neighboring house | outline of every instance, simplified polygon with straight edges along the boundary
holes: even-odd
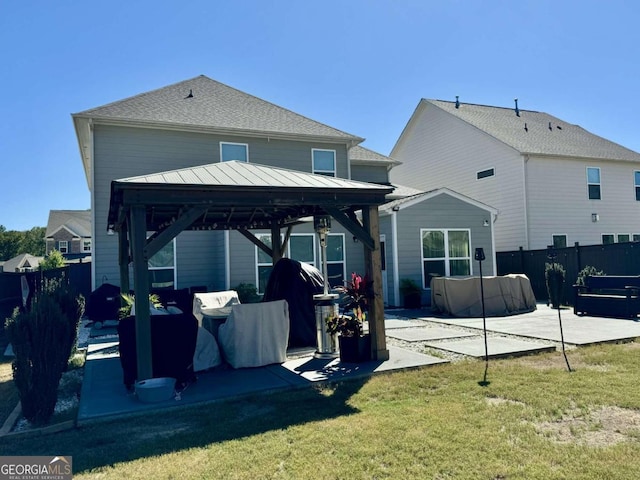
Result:
[[[13,258],[2,263],[2,272],[28,272],[37,271],[40,263],[43,261],[44,257],[38,257],[28,254],[21,254]]]
[[[499,212],[499,219],[495,226],[496,250],[543,249],[550,245],[560,247],[581,244],[594,244],[640,240],[640,154],[545,113],[520,109],[506,108],[422,99],[404,129],[390,155],[402,163],[390,173],[391,181],[424,190],[447,187],[496,208]]]
[[[94,289],[104,283],[120,285],[119,255],[117,237],[109,232],[108,217],[112,180],[135,178],[145,179],[159,172],[188,176],[209,170],[193,168],[233,160],[347,179],[389,185],[389,170],[399,162],[360,146],[363,138],[333,128],[227,86],[204,76],[195,78],[72,115],[91,197],[92,276]],[[241,283],[252,283],[263,293],[272,265],[272,259],[237,231],[190,231],[182,232],[149,260],[149,271],[152,288],[206,287],[210,291],[230,289]],[[328,274],[332,285],[342,285],[352,272],[365,273],[363,247],[351,233],[334,220],[327,241]],[[312,221],[296,225],[290,236],[285,256],[312,264],[320,269],[320,245]],[[384,282],[388,290],[385,294],[392,302],[397,297],[387,294],[397,287],[398,279],[392,270],[386,273]],[[380,223],[382,239],[404,237],[404,232],[393,231],[391,221],[383,228],[382,218]],[[270,245],[271,231],[266,225],[264,230],[252,228],[252,233],[265,244]],[[474,228],[466,224],[441,223],[437,225],[422,223],[421,228]],[[398,189],[389,199],[393,200],[419,191]],[[405,262],[420,265],[421,256],[412,249],[411,254],[417,256]],[[416,242],[420,242],[419,231],[408,230]],[[490,216],[483,211],[482,218]]]
[[[411,279],[423,287],[422,304],[430,304],[430,280],[435,276],[462,276],[479,275],[479,264],[474,259],[475,248],[483,248],[486,258],[483,267],[483,275],[496,275],[496,269],[493,226],[498,213],[495,209],[446,188],[442,188],[426,192],[417,192],[405,187],[396,188],[395,194],[403,193],[409,195],[389,202],[380,207],[380,225],[383,260],[383,278],[391,282],[384,288],[387,304],[402,305],[398,280]]]
[[[70,260],[90,256],[92,251],[91,210],[50,210],[45,236],[47,256],[53,250],[59,250],[65,259]]]

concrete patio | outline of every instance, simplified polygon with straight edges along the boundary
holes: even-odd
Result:
[[[454,318],[435,315],[429,310],[388,310],[384,317],[390,355],[390,360],[359,363],[343,363],[336,359],[315,359],[312,350],[290,352],[289,358],[285,363],[256,368],[234,369],[226,365],[197,375],[198,380],[174,399],[153,403],[143,403],[124,389],[122,371],[118,354],[118,339],[111,336],[94,337],[89,340],[78,418],[78,424],[153,410],[173,408],[192,404],[221,401],[254,394],[304,388],[316,383],[370,376],[379,373],[447,363],[449,354],[465,357],[484,358],[483,318]],[[536,311],[507,317],[486,318],[489,358],[522,356],[555,350],[560,342],[558,312],[540,303]],[[571,347],[602,343],[630,341],[640,337],[640,321],[593,317],[577,317],[569,309],[561,311],[565,342]]]

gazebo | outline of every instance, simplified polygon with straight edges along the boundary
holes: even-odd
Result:
[[[135,292],[136,336],[138,378],[152,378],[151,329],[147,300],[150,290],[148,271],[148,260],[183,230],[236,230],[270,256],[275,264],[284,254],[293,226],[308,217],[329,215],[363,244],[365,271],[373,281],[374,297],[370,304],[369,319],[373,360],[389,359],[385,335],[379,231],[378,206],[386,202],[385,196],[393,191],[392,187],[236,161],[230,161],[116,180],[112,181],[108,221],[108,229],[118,234],[121,291],[129,291],[129,262],[133,263],[133,288]],[[271,229],[272,247],[267,246],[251,233],[255,229]],[[362,222],[355,215],[360,210]],[[281,241],[282,229],[286,231]],[[147,232],[153,232],[147,239]]]

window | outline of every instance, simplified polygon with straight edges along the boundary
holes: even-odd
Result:
[[[587,176],[588,194],[588,198],[592,200],[601,200],[601,187],[600,168],[596,167],[587,167]]]
[[[345,246],[344,244],[345,238],[344,234],[327,234],[327,243],[326,254],[328,282],[331,287],[344,286],[346,274],[345,271]]]
[[[632,241],[637,242],[639,242],[640,240],[640,234],[633,234],[632,237]]]
[[[62,240],[58,242],[58,251],[61,253],[68,253],[68,241]]]
[[[484,178],[491,177],[495,175],[495,171],[494,168],[490,168],[492,169],[489,169],[477,172],[477,180],[483,179]]]
[[[470,230],[431,230],[421,229],[423,273],[423,288],[429,288],[431,278],[438,276],[462,276],[471,274],[471,261]]]
[[[313,173],[323,175],[334,177],[336,176],[336,154],[335,150],[312,149],[312,163]]]
[[[612,234],[602,234],[602,244],[613,244],[614,242],[614,235]]]
[[[255,248],[256,252],[256,282],[258,293],[262,295],[265,291],[267,283],[273,267],[271,257],[261,249],[256,246]],[[263,243],[270,248],[272,247],[271,236],[270,234],[256,234],[255,236]]]
[[[552,235],[552,239],[553,247],[556,248],[566,248],[567,246],[567,235],[565,234],[560,234],[558,235]]]
[[[622,243],[629,242],[631,237],[630,234],[618,234],[617,237],[617,241],[618,243]]]
[[[635,195],[636,201],[640,201],[640,171],[636,171],[635,170],[634,175]]]
[[[289,238],[288,249],[288,258],[302,262],[316,267],[315,242],[316,234],[294,234]]]
[[[227,161],[237,160],[239,161],[248,162],[248,144],[234,143],[220,142],[220,158],[222,162]]]
[[[82,248],[83,252],[91,252],[91,239],[83,239],[82,242]]]
[[[175,288],[176,283],[175,274],[175,239],[173,239],[154,255],[149,260],[148,265],[150,286],[152,289]]]

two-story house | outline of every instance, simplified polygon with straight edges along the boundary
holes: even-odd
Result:
[[[65,259],[72,259],[83,258],[91,255],[92,249],[92,234],[91,230],[92,220],[90,210],[51,210],[49,214],[45,237],[47,255],[53,250],[57,250],[62,254]]]
[[[389,185],[389,171],[398,165],[397,161],[361,146],[362,138],[323,124],[200,75],[195,78],[72,115],[91,197],[92,234],[92,280],[94,289],[105,283],[120,285],[118,236],[110,234],[108,221],[113,180],[149,182],[171,177],[207,183],[206,175],[224,175],[223,169],[211,167],[223,162],[234,161],[372,184]],[[432,273],[443,275],[473,275],[476,271],[472,259],[474,246],[483,246],[487,252],[487,271],[494,271],[493,225],[497,211],[447,189],[425,193],[424,189],[398,189],[387,197],[392,204],[380,209],[379,229],[383,271],[382,283],[385,303],[400,306],[399,282],[404,278],[412,278],[425,289],[423,300],[428,303],[428,283]],[[148,262],[151,288],[205,287],[209,291],[229,289],[243,283],[252,283],[263,293],[272,267],[272,258],[238,230],[215,230],[209,231],[182,231]],[[326,258],[328,274],[331,285],[342,285],[352,272],[364,273],[363,245],[342,225],[334,220],[327,238]],[[321,248],[313,221],[298,223],[288,235],[284,255],[320,268]],[[265,245],[271,246],[271,229],[252,228],[252,234]],[[442,248],[428,249],[423,245],[442,242]],[[239,182],[239,170],[234,167],[233,182]],[[397,201],[410,196],[410,202]]]
[[[581,244],[594,244],[640,240],[640,154],[591,133],[577,125],[566,122],[546,113],[519,109],[516,101],[513,109],[446,101],[421,99],[391,152],[391,157],[402,163],[389,173],[393,182],[425,190],[446,187],[496,208],[500,213],[495,228],[496,250],[543,249],[550,245],[560,247]]]

